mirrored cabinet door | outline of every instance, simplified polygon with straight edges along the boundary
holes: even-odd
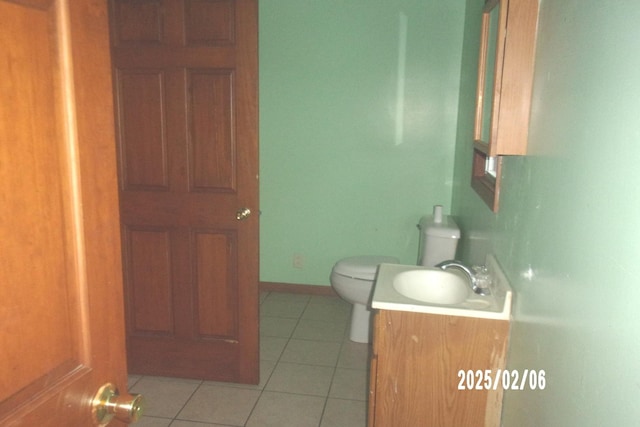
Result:
[[[482,17],[481,42],[479,56],[477,96],[473,147],[474,151],[472,186],[481,197],[494,212],[498,210],[502,155],[526,155],[534,65],[534,60],[538,13],[538,0],[486,0]]]

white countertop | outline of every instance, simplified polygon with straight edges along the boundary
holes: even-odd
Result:
[[[503,320],[511,320],[512,290],[498,263],[492,255],[488,255],[486,263],[492,281],[490,286],[491,296],[480,296],[469,290],[469,297],[461,303],[448,305],[423,302],[406,297],[395,290],[393,286],[394,279],[399,273],[410,270],[429,269],[433,268],[411,265],[389,264],[380,264],[374,285],[371,308],[378,309],[448,315]],[[449,268],[448,273],[459,274],[454,270]]]

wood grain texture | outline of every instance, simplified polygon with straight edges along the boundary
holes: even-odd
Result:
[[[258,235],[259,217],[258,213],[257,4],[256,0],[153,0],[137,2],[110,0],[111,28],[117,112],[121,215],[128,246],[125,251],[125,277],[129,368],[134,373],[253,383],[258,383]],[[246,207],[255,213],[244,221],[236,221],[236,211]],[[162,239],[149,233],[153,230],[164,230],[167,234]]]
[[[524,155],[527,151],[528,135],[533,79],[538,16],[538,0],[501,0],[497,2],[488,2],[483,15],[479,61],[476,112],[476,119],[474,131],[474,140],[485,143],[477,147],[485,147],[487,156],[510,155]],[[489,11],[494,5],[499,8],[497,40],[488,40]],[[485,86],[485,79],[494,78],[492,111],[483,111],[483,102]],[[488,43],[496,43],[495,71],[493,76],[486,75]],[[487,114],[491,114],[491,129],[489,141],[482,141],[482,129],[483,117]]]
[[[117,183],[106,3],[98,0],[66,1],[0,1],[0,74],[0,141],[0,188],[2,211],[0,215],[0,325],[0,425],[53,426],[93,425],[90,400],[102,384],[112,381],[126,391],[126,375]]]
[[[375,398],[371,400],[369,426],[383,427],[414,425],[447,427],[472,426],[499,427],[502,395],[502,390],[458,390],[458,370],[497,370],[505,366],[509,327],[509,322],[505,321],[394,311],[381,310],[375,314],[374,357],[371,372],[371,391]]]

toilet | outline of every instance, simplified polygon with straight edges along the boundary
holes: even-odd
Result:
[[[330,276],[330,281],[333,288],[340,297],[353,305],[350,330],[350,340],[359,343],[368,343],[370,338],[369,334],[370,316],[369,302],[379,263],[399,263],[399,259],[391,256],[356,256],[342,259],[335,263]],[[460,231],[453,219],[449,216],[442,215],[442,206],[438,205],[434,207],[433,214],[422,217],[418,225],[420,232],[420,241],[417,265],[432,267],[441,262],[447,260],[454,259],[460,235]]]

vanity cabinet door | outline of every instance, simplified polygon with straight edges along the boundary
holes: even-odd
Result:
[[[379,310],[374,319],[374,335],[369,408],[369,427],[423,426],[456,427],[498,427],[500,422],[502,390],[459,390],[459,371],[478,371],[504,369],[509,327],[508,321],[385,310]]]

